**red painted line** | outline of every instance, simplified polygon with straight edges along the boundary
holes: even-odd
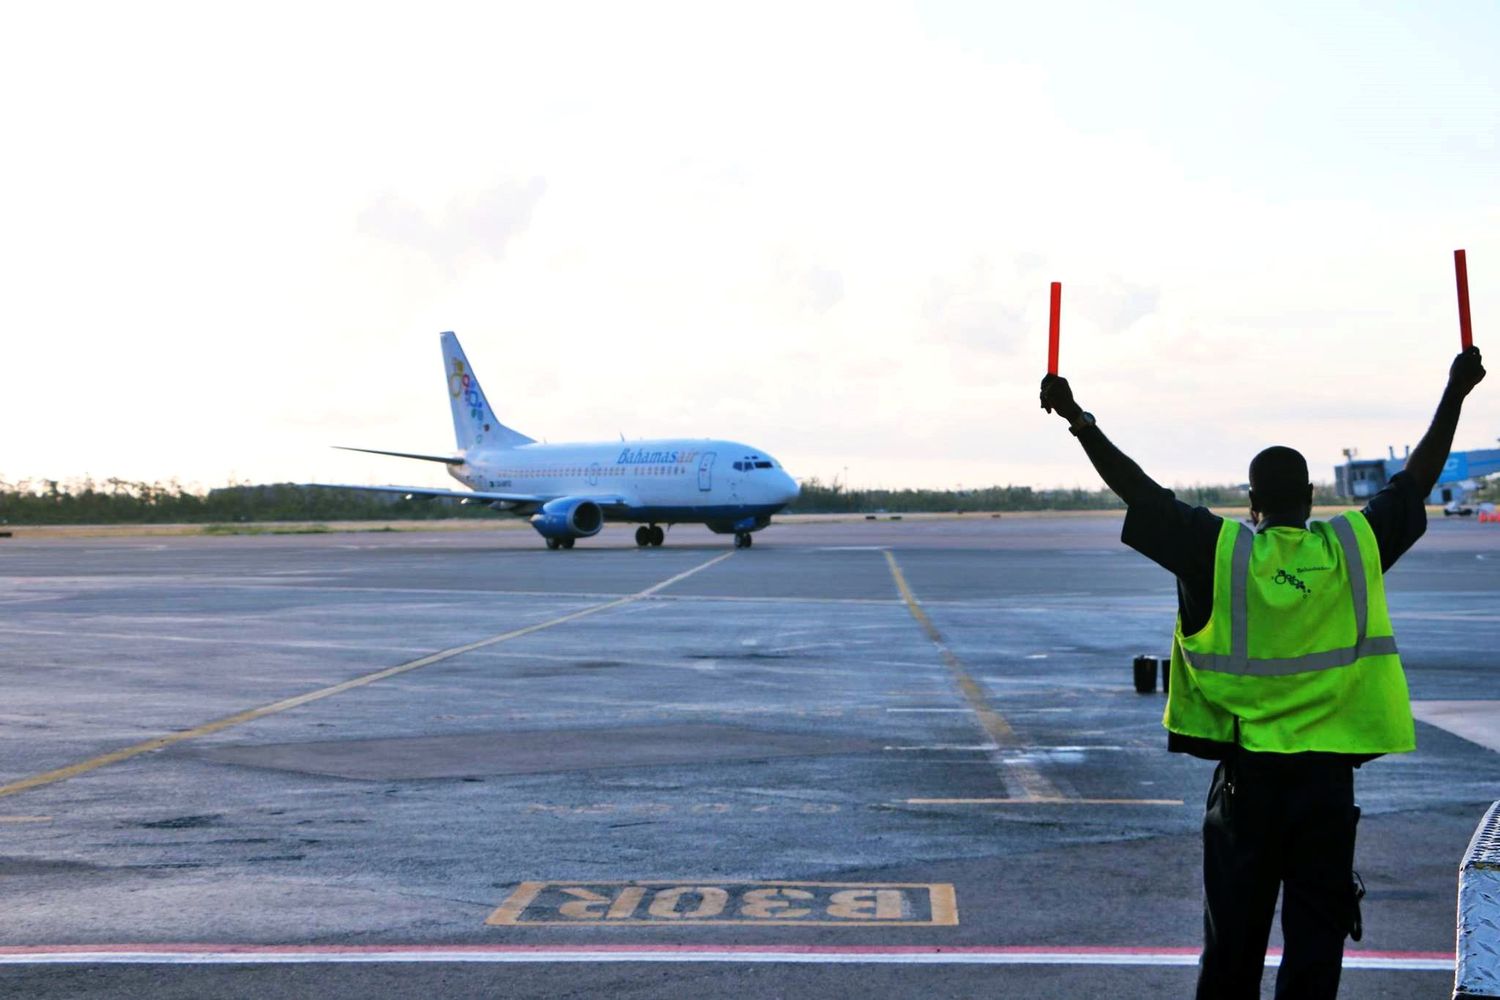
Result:
[[[1472,346],[1472,328],[1470,314],[1465,250],[1459,249],[1454,251],[1455,266],[1462,349],[1466,350]]]
[[[1061,282],[1051,282],[1050,289],[1049,352],[1048,357],[1048,372],[1054,375],[1058,373],[1059,361]]]

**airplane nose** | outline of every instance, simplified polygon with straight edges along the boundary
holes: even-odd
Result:
[[[781,476],[783,483],[783,503],[790,503],[796,500],[800,495],[800,486],[791,476],[782,471]]]

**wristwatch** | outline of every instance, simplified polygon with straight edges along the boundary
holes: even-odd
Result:
[[[1083,429],[1096,427],[1096,420],[1093,414],[1087,411],[1081,411],[1079,415],[1070,423],[1069,432],[1076,437]]]

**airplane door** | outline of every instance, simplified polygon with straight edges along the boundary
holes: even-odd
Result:
[[[716,454],[715,452],[707,452],[701,458],[698,473],[698,487],[700,491],[708,492],[711,488],[711,474]]]

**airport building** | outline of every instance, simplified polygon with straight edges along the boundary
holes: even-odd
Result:
[[[1456,508],[1462,507],[1484,478],[1500,472],[1500,449],[1482,449],[1450,453],[1437,484],[1427,502]],[[1387,459],[1358,459],[1355,449],[1344,449],[1345,463],[1335,467],[1335,488],[1341,497],[1354,500],[1365,500],[1377,493],[1394,475],[1403,469],[1410,452],[1409,446],[1404,455],[1398,458],[1390,447]]]

